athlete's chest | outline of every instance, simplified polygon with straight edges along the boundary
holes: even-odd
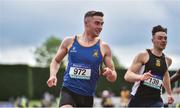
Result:
[[[82,47],[76,46],[72,46],[72,47],[69,52],[69,59],[73,60],[71,61],[80,62],[84,62],[90,64],[98,63],[102,61],[102,56],[100,50],[101,49],[97,46],[88,48],[89,47]]]
[[[167,69],[167,67],[166,63],[165,58],[161,57],[163,58],[151,57],[150,58],[147,64],[146,65],[146,70],[151,70],[152,74],[154,74],[158,75],[163,76]]]

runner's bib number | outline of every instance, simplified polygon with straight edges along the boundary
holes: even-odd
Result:
[[[157,89],[161,89],[161,88],[163,81],[157,77],[153,77],[149,78],[149,79],[144,81],[143,84],[149,86],[147,87],[151,87]]]
[[[70,72],[69,73],[71,78],[84,79],[85,79],[89,80],[91,75],[91,69],[82,68],[78,67],[70,67]]]

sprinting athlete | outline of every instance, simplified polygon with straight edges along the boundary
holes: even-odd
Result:
[[[128,106],[131,107],[163,107],[164,105],[161,96],[161,89],[163,85],[168,95],[168,104],[172,104],[174,100],[172,96],[171,86],[170,83],[170,79],[168,69],[172,62],[172,60],[163,53],[164,48],[165,49],[167,42],[167,29],[163,27],[160,25],[157,26],[153,27],[152,34],[152,38],[153,48],[147,50],[139,53],[134,59],[132,64],[127,71],[124,77],[125,79],[126,80],[130,82],[134,82],[134,85],[132,89],[131,95],[132,95]]]
[[[85,14],[84,19],[84,25],[85,29],[83,34],[78,36],[76,36],[68,37],[64,39],[51,63],[50,68],[50,76],[47,82],[47,83],[49,87],[56,86],[57,80],[56,75],[58,71],[59,67],[59,65],[67,53],[68,55],[68,64],[65,71],[64,76],[64,80],[60,95],[60,104],[59,106],[63,108],[68,107],[92,107],[93,105],[93,97],[95,93],[96,86],[98,79],[101,74],[106,77],[108,81],[113,82],[117,79],[117,74],[114,67],[112,60],[112,54],[109,46],[105,43],[99,38],[99,35],[102,30],[104,21],[103,20],[103,13],[98,11],[89,11]],[[102,74],[100,70],[100,68],[103,61],[106,67],[104,68]]]

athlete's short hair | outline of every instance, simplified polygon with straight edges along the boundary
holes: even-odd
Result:
[[[155,35],[156,32],[165,32],[167,35],[167,28],[160,26],[162,25],[156,25],[158,26],[154,26],[152,30],[152,35]]]
[[[103,17],[104,16],[103,12],[97,11],[89,11],[85,14],[84,19],[84,20],[88,17],[99,16]]]

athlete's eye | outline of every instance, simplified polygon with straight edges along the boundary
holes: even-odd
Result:
[[[100,22],[99,21],[95,21],[96,26],[97,25],[100,25]]]
[[[164,36],[160,36],[159,35],[158,40],[163,40],[161,39],[167,40],[167,39],[166,35],[164,38]]]
[[[97,25],[101,25],[101,26],[105,23],[103,22],[95,21],[96,26]]]

